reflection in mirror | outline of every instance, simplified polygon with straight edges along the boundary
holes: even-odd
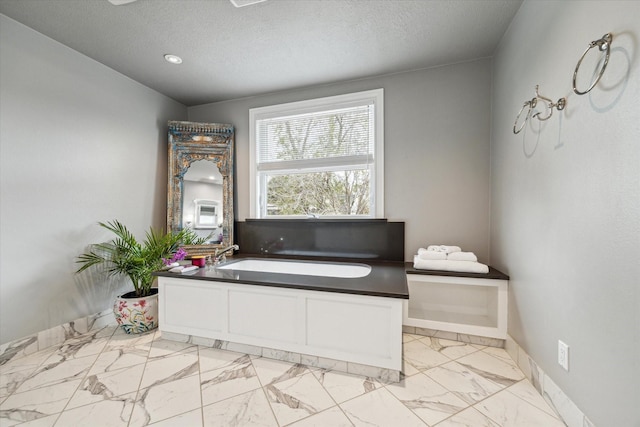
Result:
[[[199,199],[194,199],[195,213],[195,230],[208,229],[214,229],[223,225],[218,223],[217,208],[217,202],[213,200]],[[187,224],[187,226],[191,226],[191,224]],[[218,243],[218,241],[210,243]]]
[[[190,255],[204,255],[214,253],[216,248],[229,246],[234,243],[233,224],[233,145],[234,130],[232,125],[169,121],[169,155],[167,227],[169,231],[176,231],[186,227],[191,228],[199,236],[207,239],[204,245],[184,247]]]
[[[223,222],[222,201],[223,197],[222,176],[214,163],[206,160],[199,160],[192,163],[183,178],[182,224],[182,228],[191,228],[198,237],[206,238],[208,244],[223,243]]]

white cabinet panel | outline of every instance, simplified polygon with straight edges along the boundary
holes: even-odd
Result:
[[[508,280],[445,276],[407,274],[407,281],[409,288],[410,298],[405,304],[403,318],[403,324],[409,326],[496,338],[505,339],[507,323],[507,300]]]
[[[175,278],[159,277],[160,299],[160,331],[222,340],[328,358],[399,371],[402,363],[402,299],[282,288],[243,284]]]
[[[292,343],[296,342],[297,308],[297,297],[291,296],[279,295],[273,292],[254,292],[246,290],[229,290],[229,333],[231,334],[264,339],[276,342],[287,342]]]
[[[336,301],[313,298],[307,298],[307,345],[374,357],[391,358],[391,345],[394,339],[392,330],[395,326],[393,320],[393,312],[390,306],[363,302],[355,303],[351,301]]]
[[[226,328],[225,322],[226,318],[226,293],[225,289],[207,287],[200,284],[174,280],[169,280],[160,292],[160,323],[170,324],[175,328],[174,332],[183,332],[187,329],[194,329],[208,331],[223,332]]]

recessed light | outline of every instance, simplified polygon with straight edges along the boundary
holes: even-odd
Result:
[[[259,3],[266,1],[267,0],[230,0],[231,3],[237,8],[238,8]]]
[[[133,2],[137,0],[107,0],[112,4],[117,6],[122,5],[124,5]]]
[[[174,64],[180,64],[182,63],[182,59],[178,56],[171,54],[165,54],[164,57],[167,62]]]

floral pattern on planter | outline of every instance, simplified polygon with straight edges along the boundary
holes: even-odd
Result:
[[[135,297],[135,292],[130,292],[120,296],[116,297],[113,310],[117,322],[127,334],[137,334],[146,332],[158,328],[158,290],[153,287],[151,295],[144,297]]]

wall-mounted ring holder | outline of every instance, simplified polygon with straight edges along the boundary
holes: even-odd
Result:
[[[612,41],[612,33],[607,33],[597,40],[591,42],[580,58],[575,68],[573,75],[573,90],[576,94],[581,95],[588,93],[596,86],[602,77],[609,61]],[[547,120],[552,116],[554,108],[561,112],[566,106],[566,98],[560,98],[556,103],[550,99],[539,94],[539,85],[535,86],[535,97],[530,100],[525,101],[516,117],[513,128],[513,134],[519,134],[525,126],[530,117],[535,117],[541,121]],[[601,52],[605,52],[605,56],[600,69],[596,77],[588,88],[584,91],[578,90],[576,82],[579,69],[584,59],[590,50],[596,46]],[[548,110],[548,114],[544,117],[541,112],[537,112],[532,115],[532,111],[537,105],[539,101],[543,102]],[[517,125],[523,116],[525,118],[520,125]]]
[[[547,120],[552,116],[554,108],[560,111],[564,109],[566,105],[566,98],[560,98],[557,102],[553,102],[551,99],[539,94],[539,85],[536,85],[535,90],[535,97],[525,102],[519,112],[514,123],[513,129],[513,133],[516,134],[520,133],[525,126],[530,117],[534,117],[541,121]],[[549,112],[547,116],[542,116],[541,112],[537,112],[531,116],[532,111],[538,105],[538,101],[542,101],[546,106]],[[517,126],[522,114],[525,110],[524,120],[520,126]]]
[[[566,98],[561,98],[555,103],[550,99],[539,94],[539,87],[537,84],[535,90],[537,99],[545,102],[547,106],[549,113],[546,117],[542,117],[540,112],[536,113],[532,116],[537,118],[541,121],[544,121],[548,119],[552,116],[553,110],[554,108],[561,112],[565,108],[566,104]]]
[[[608,64],[610,56],[612,37],[612,33],[607,33],[600,39],[590,42],[589,45],[580,58],[573,74],[573,91],[579,95],[583,95],[591,91],[597,84],[600,80]],[[577,87],[576,81],[579,68],[587,54],[593,47],[598,47],[599,51],[606,52],[602,66],[597,76],[590,86],[584,91],[580,91]]]
[[[513,133],[516,134],[520,133],[526,124],[530,116],[533,109],[537,104],[537,98],[530,99],[532,100],[525,101],[516,118],[514,124],[513,129]],[[522,114],[526,109],[526,113],[523,120],[521,125],[518,128],[518,122]]]

